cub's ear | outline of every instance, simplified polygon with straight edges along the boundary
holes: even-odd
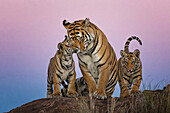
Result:
[[[68,20],[63,20],[63,25],[67,30],[68,26],[69,24],[70,26],[70,22],[66,21]]]
[[[123,58],[126,54],[126,51],[125,53],[122,49],[120,52],[120,54]]]
[[[65,36],[65,40],[69,39],[68,38],[66,34]]]
[[[137,57],[139,58],[140,54],[140,52],[137,48],[136,51],[135,49],[133,54]]]
[[[80,78],[80,82],[85,85],[86,83],[84,78],[82,78],[84,77]]]
[[[60,53],[60,51],[58,49],[56,54],[59,55]]]
[[[87,28],[89,25],[90,19],[88,18],[86,18],[83,23],[85,28]]]
[[[63,50],[63,43],[59,43],[57,47],[58,47],[59,50]]]

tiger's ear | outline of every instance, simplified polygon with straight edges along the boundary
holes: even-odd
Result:
[[[60,51],[58,49],[56,55],[59,55],[60,53]]]
[[[83,24],[84,28],[87,28],[89,25],[90,19],[88,18],[86,18],[83,23],[84,25]]]
[[[63,20],[63,25],[67,30],[68,26],[69,24],[70,26],[70,22],[66,21],[68,20]]]
[[[57,46],[57,47],[59,50],[63,50],[63,43],[61,41]]]
[[[86,84],[86,83],[83,77],[81,79],[80,77],[80,81],[82,84]]]
[[[123,58],[126,54],[126,51],[125,53],[122,49],[120,52],[120,54]]]
[[[66,41],[68,37],[66,36],[68,35],[65,35],[65,39]]]
[[[140,52],[137,48],[136,51],[135,49],[133,54],[137,57],[139,58],[140,54]]]

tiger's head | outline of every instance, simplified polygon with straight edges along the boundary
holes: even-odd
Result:
[[[84,96],[88,95],[88,91],[89,92],[87,84],[84,78],[82,77],[78,78],[76,80],[76,88],[77,92],[83,96]]]
[[[64,19],[63,24],[67,31],[68,37],[67,41],[69,41],[65,43],[65,46],[71,47],[74,53],[84,52],[92,41],[93,41],[94,37],[94,32],[93,34],[94,30],[90,27],[89,27],[91,23],[90,22],[88,18],[84,19],[86,20],[81,20],[75,21],[72,23],[70,23],[65,20]]]
[[[133,74],[134,73],[136,69],[140,68],[140,60],[139,55],[140,57],[140,51],[137,49],[133,52],[126,53],[126,52],[122,50],[120,51],[121,59],[121,65],[124,69],[126,73],[131,74]]]
[[[66,36],[65,34],[65,40],[64,41],[59,43],[58,46],[59,51],[64,55],[68,55],[71,56],[74,52],[75,54],[77,50],[78,51],[77,47],[73,46],[72,45],[72,44],[68,38],[67,34]]]
[[[65,40],[64,41],[59,43],[58,46],[58,50],[59,48],[58,53],[59,54],[62,61],[63,66],[67,69],[71,67],[72,67],[73,59],[72,57],[73,51],[71,48],[66,46],[65,43],[67,43],[67,39],[66,41],[67,37],[65,34]]]

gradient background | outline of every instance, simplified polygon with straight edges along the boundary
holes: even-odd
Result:
[[[71,22],[81,19],[90,18],[90,21],[94,23],[104,32],[115,51],[119,59],[119,51],[124,48],[124,44],[129,36],[134,35],[139,36],[143,43],[142,47],[135,41],[132,42],[130,46],[130,52],[139,47],[141,53],[141,57],[143,65],[143,77],[144,82],[151,81],[157,82],[163,80],[163,83],[170,83],[170,67],[169,69],[170,61],[170,10],[170,0],[102,0],[0,0],[0,112],[8,111],[23,104],[33,100],[46,97],[46,85],[47,69],[49,60],[55,53],[57,49],[57,44],[63,40],[66,33],[65,29],[62,25],[62,21],[66,19]],[[77,77],[82,76],[77,64],[77,59],[74,53],[74,58],[76,62],[76,67]],[[113,96],[119,96],[119,88],[117,85]]]

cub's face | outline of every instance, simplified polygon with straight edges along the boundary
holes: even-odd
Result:
[[[73,51],[70,47],[65,46],[65,43],[68,41],[65,39],[64,41],[58,44],[59,53],[62,60],[62,64],[65,66],[67,67],[65,68],[69,68],[71,65],[72,67],[73,59],[72,57]],[[66,37],[67,39],[67,36],[65,36]]]
[[[89,19],[84,19],[86,20],[82,20],[76,21],[72,23],[70,23],[65,20],[64,19],[63,24],[67,31],[68,37],[66,42],[65,40],[65,46],[71,48],[74,53],[84,52],[89,44],[91,43],[92,39],[91,33],[89,33]]]
[[[59,43],[58,46],[58,50],[59,48],[60,54],[61,52],[63,56],[72,56],[74,47],[70,46],[72,45],[68,40],[68,38],[65,34],[65,40],[64,41]]]
[[[121,51],[120,53],[122,57],[121,58],[121,65],[124,69],[126,72],[126,73],[131,74],[133,74],[134,73],[136,69],[140,68],[140,57],[139,59],[140,52],[137,48],[133,53],[127,53],[122,50]]]
[[[76,84],[78,92],[79,93],[87,93],[88,92],[88,88],[87,84],[84,79],[85,78],[81,77],[76,79]]]

